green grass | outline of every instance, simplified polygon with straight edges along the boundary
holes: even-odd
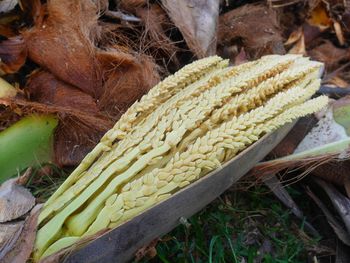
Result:
[[[68,173],[64,170],[51,163],[45,163],[38,167],[34,168],[26,184],[26,186],[37,199],[37,203],[45,202],[56,190],[64,181],[68,177]]]
[[[189,219],[187,226],[183,224],[177,227],[170,233],[162,237],[156,247],[157,255],[151,259],[142,258],[141,262],[194,262],[198,263],[203,262],[217,263],[222,262],[264,262],[269,263],[306,262],[308,249],[318,243],[316,239],[301,239],[298,233],[303,230],[303,223],[295,219],[289,212],[265,187],[258,186],[248,191],[227,192],[207,207]],[[295,189],[291,194],[298,195]]]

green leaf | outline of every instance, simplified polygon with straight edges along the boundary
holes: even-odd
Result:
[[[52,160],[53,152],[53,134],[59,120],[53,115],[31,115],[26,117],[25,117],[0,133],[0,183],[17,174],[22,170],[30,166],[37,166],[44,162],[48,162]]]

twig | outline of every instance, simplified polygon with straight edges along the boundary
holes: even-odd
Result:
[[[114,18],[130,22],[140,22],[141,20],[141,19],[137,17],[132,15],[126,14],[120,11],[113,11],[107,10],[105,13],[106,16],[112,18]]]

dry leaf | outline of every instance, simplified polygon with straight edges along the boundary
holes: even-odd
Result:
[[[287,7],[285,6],[293,5],[297,3],[303,1],[301,0],[268,0],[269,6],[273,7],[274,8]]]
[[[282,42],[282,38],[276,14],[274,11],[263,5],[246,4],[241,7],[236,8],[220,16],[219,20],[218,39],[218,44],[221,49],[224,47],[237,45],[243,47],[250,59],[254,59],[260,57],[261,55],[274,53],[275,54],[281,54],[286,53]]]
[[[295,43],[300,40],[303,36],[304,35],[303,33],[303,29],[304,28],[300,27],[298,29],[294,31],[289,35],[288,40],[283,44],[286,45],[290,45]]]
[[[335,76],[328,80],[328,78],[325,83],[335,87],[346,88],[348,88],[350,86],[348,82],[339,76]]]
[[[159,238],[155,238],[157,239],[152,240],[149,244],[141,248],[136,252],[135,256],[135,260],[138,261],[139,261],[144,258],[149,259],[154,258],[157,254],[157,252],[156,247],[159,240]]]
[[[308,52],[308,54],[313,58],[311,59],[317,60],[321,62],[324,62],[327,70],[331,71],[337,68],[338,68],[342,61],[347,60],[349,57],[349,52],[348,50],[335,47],[331,42],[327,40],[327,41]]]
[[[189,0],[191,1],[181,0],[176,1],[170,0],[162,0],[162,4],[175,25],[178,27],[191,51],[199,58],[201,58],[216,54],[216,38],[217,26],[219,11],[219,0]]]
[[[350,246],[350,236],[343,227],[342,225],[328,209],[316,195],[309,189],[308,188],[306,193],[310,196],[325,215],[329,224],[333,229],[335,233],[342,242],[347,245]]]
[[[20,36],[16,36],[0,42],[0,73],[1,71],[7,74],[14,73],[18,71],[24,64],[26,60],[27,56],[27,50],[26,45],[24,39]]]
[[[341,217],[346,228],[349,236],[350,236],[350,199],[345,196],[338,191],[334,186],[319,179],[315,179],[318,184],[322,187],[327,194],[333,205],[335,209]]]
[[[334,21],[333,24],[334,29],[338,40],[340,45],[343,46],[345,45],[345,40],[342,29],[339,23],[340,22]]]
[[[42,205],[36,205],[32,210],[30,214],[24,222],[24,225],[19,234],[17,238],[13,240],[14,242],[10,248],[10,252],[9,250],[4,257],[0,257],[2,263],[14,263],[12,262],[21,263],[25,263],[29,259],[32,252],[35,240],[36,235],[37,223],[37,219]]]
[[[10,11],[15,8],[15,7],[18,3],[18,0],[1,0],[0,3],[0,13],[5,13]]]
[[[306,53],[305,42],[304,38],[304,34],[303,31],[300,37],[295,44],[288,52],[290,54],[300,54],[305,55]]]
[[[34,101],[49,105],[52,105],[64,107],[70,107],[80,111],[88,113],[91,115],[96,115],[98,112],[98,108],[94,99],[89,95],[70,85],[63,82],[59,80],[54,76],[50,73],[45,71],[37,71],[31,74],[26,84],[25,90],[29,97],[31,101]]]
[[[13,221],[15,222],[0,223],[0,260],[3,260],[6,255],[13,247],[20,235],[23,229],[24,223],[24,221]]]
[[[331,106],[319,115],[320,119],[318,123],[304,138],[295,150],[294,153],[298,153],[312,149],[321,146],[348,138],[345,128],[336,122],[333,115],[333,107]]]
[[[332,21],[328,14],[328,12],[323,2],[320,1],[318,5],[311,11],[310,18],[307,20],[310,25],[317,26],[321,30],[325,30],[332,26]]]
[[[2,184],[0,187],[0,221],[1,223],[10,221],[18,218],[24,215],[29,211],[30,211],[35,204],[35,199],[29,191],[24,187],[17,184],[16,179],[10,179]]]

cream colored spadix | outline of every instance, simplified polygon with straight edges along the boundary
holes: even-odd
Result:
[[[327,103],[327,98],[322,97],[306,102],[316,91],[319,86],[318,71],[322,64],[294,55],[270,55],[256,61],[234,67],[227,67],[226,62],[217,57],[204,59],[187,66],[155,87],[138,102],[134,104],[111,130],[104,137],[101,142],[48,201],[39,218],[39,227],[34,251],[35,261],[102,229],[117,226],[175,193],[179,189],[184,187],[213,170],[267,133],[294,119],[318,110]]]

